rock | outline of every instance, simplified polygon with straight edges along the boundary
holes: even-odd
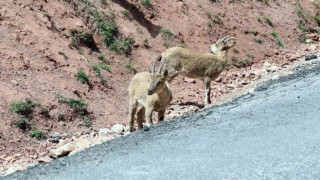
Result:
[[[312,39],[314,41],[318,41],[319,39],[319,35],[315,33],[310,33],[312,34],[308,34],[305,36],[309,39]]]
[[[317,59],[317,55],[313,54],[311,55],[309,55],[305,56],[305,61],[309,61],[315,59]]]
[[[11,83],[14,85],[18,85],[18,82],[15,80],[11,80]]]
[[[271,67],[271,64],[269,62],[265,62],[263,66],[266,67]]]
[[[28,168],[25,166],[20,165],[16,165],[11,167],[5,172],[5,175],[8,175],[14,173],[14,172],[19,171],[25,170]]]
[[[78,21],[74,24],[79,27],[83,27],[83,23],[80,21]]]
[[[39,164],[40,163],[46,163],[51,161],[53,159],[48,156],[44,156],[46,157],[42,157],[37,160]]]
[[[75,150],[78,147],[73,143],[68,143],[70,144],[66,144],[56,149],[50,151],[50,155],[49,156],[53,158],[56,158],[68,155],[71,151]]]
[[[100,137],[101,136],[107,136],[110,132],[111,130],[108,128],[103,128],[101,129],[100,129],[98,133]]]
[[[183,77],[184,82],[191,83],[196,83],[196,80],[194,79],[184,77],[184,79]]]
[[[125,126],[121,124],[116,124],[112,126],[111,129],[113,132],[117,133],[121,134],[120,133],[124,132]]]
[[[55,132],[51,134],[50,137],[49,142],[55,143],[59,143],[59,140],[62,138],[60,134],[61,133]]]
[[[266,67],[266,72],[270,73],[275,72],[276,72],[280,69],[275,65],[272,66],[267,68]]]
[[[312,43],[314,41],[311,39],[306,39],[306,41],[304,42],[308,43]]]
[[[308,47],[308,49],[309,51],[313,51],[317,49],[317,46],[314,44]]]
[[[227,87],[231,89],[234,89],[238,87],[238,85],[234,84],[228,84]]]

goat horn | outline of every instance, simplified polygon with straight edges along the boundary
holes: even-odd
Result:
[[[231,40],[236,40],[236,38],[234,37],[229,36],[228,38],[224,40],[225,43]]]
[[[230,36],[226,36],[218,40],[221,42],[225,42],[226,40],[226,39],[230,38]]]
[[[162,63],[160,69],[159,70],[159,74],[161,74],[162,69],[165,64],[166,63]]]
[[[156,60],[153,65],[153,69],[152,73],[156,73],[155,72]]]

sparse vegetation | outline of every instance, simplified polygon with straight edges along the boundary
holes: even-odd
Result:
[[[44,132],[38,129],[33,129],[30,134],[30,136],[39,140],[43,139],[45,136]]]
[[[118,42],[118,48],[117,46],[118,51],[125,54],[129,54],[131,52],[132,48],[133,44],[134,46],[135,40],[132,38],[128,38],[130,39],[120,39]]]
[[[87,113],[88,115],[88,104],[82,100],[80,99],[67,98],[60,95],[57,95],[57,97],[60,103],[64,103],[66,104],[73,109],[82,116],[86,115]]]
[[[100,68],[106,71],[111,73],[111,70],[109,65],[102,62],[99,63]]]
[[[129,11],[127,10],[122,10],[121,13],[124,17],[128,18],[130,15]]]
[[[314,19],[317,23],[319,27],[320,24],[320,15],[316,15],[314,18]]]
[[[89,114],[88,109],[89,105],[84,101],[80,99],[76,99],[64,97],[62,95],[58,94],[57,97],[60,103],[62,103],[66,104],[71,108],[73,109],[76,114],[78,114],[83,121],[86,127],[90,128],[91,130],[91,123],[90,119],[88,115]],[[63,120],[65,119],[63,114],[58,113],[58,119]]]
[[[13,123],[16,127],[21,129],[25,131],[27,131],[31,130],[32,126],[32,121],[34,112],[36,107],[40,108],[40,110],[38,112],[46,118],[50,118],[49,111],[46,107],[43,106],[39,103],[35,103],[31,100],[27,98],[26,97],[25,101],[15,102],[11,103],[9,109],[12,112],[16,114],[18,118],[16,122]]]
[[[81,69],[80,68],[76,74],[76,76],[77,80],[84,84],[88,84],[89,86],[90,82],[90,79],[88,75]]]
[[[100,3],[103,5],[107,5],[107,0],[100,0]]]
[[[92,66],[93,70],[96,74],[100,80],[101,82],[101,84],[106,85],[107,83],[107,81],[102,74],[100,64],[97,64]]]
[[[134,74],[138,73],[137,72],[137,71],[134,66],[133,64],[127,64],[126,67]]]
[[[27,117],[32,117],[33,110],[35,106],[35,105],[31,100],[27,98],[25,101],[26,102],[14,102],[10,104],[10,111],[22,116]]]
[[[169,44],[175,36],[171,30],[166,28],[162,28],[161,31],[162,38],[163,38],[165,42],[164,42],[163,46],[167,48],[168,48]]]
[[[254,37],[254,41],[258,44],[263,44],[264,41],[260,39],[255,39]]]
[[[64,58],[64,60],[68,60],[69,59],[67,55],[63,52],[62,51],[58,51],[58,54],[63,56]]]
[[[251,34],[255,36],[259,35],[259,32],[251,30],[246,30],[245,29],[244,34]]]
[[[299,40],[301,43],[305,43],[307,38],[306,36],[307,32],[307,29],[304,23],[300,23],[298,24],[298,28],[301,32],[301,35],[299,36]]]
[[[86,127],[90,129],[92,129],[91,121],[90,120],[87,116],[83,116],[82,119],[83,117],[83,122]]]
[[[149,8],[151,7],[151,3],[150,0],[141,0],[141,4],[146,7]]]
[[[148,39],[145,39],[143,42],[144,47],[148,49],[152,47],[150,45]]]
[[[275,39],[276,41],[276,43],[279,47],[284,48],[285,48],[284,44],[280,38],[278,34],[278,32],[277,34],[274,30],[271,34]]]
[[[24,117],[18,116],[18,119],[14,124],[16,127],[25,131],[29,130],[31,125],[30,124]]]
[[[40,114],[44,116],[46,118],[50,118],[49,110],[45,107],[41,106],[43,105],[38,105],[40,106]]]
[[[75,47],[73,48],[79,49],[81,44],[82,45],[85,46],[95,51],[99,49],[98,48],[95,42],[92,34],[88,32],[78,32],[77,30],[73,29],[71,29],[70,32],[71,36],[71,40],[70,47]]]
[[[44,13],[44,17],[45,17],[50,21],[51,21],[51,17],[48,13]]]
[[[65,115],[62,113],[58,113],[57,116],[58,121],[64,121],[65,119]]]
[[[305,20],[306,18],[306,13],[304,9],[300,7],[299,6],[296,10],[297,15],[303,19]]]
[[[274,27],[274,25],[270,18],[268,16],[267,18],[266,16],[265,21],[269,26]]]
[[[104,61],[105,59],[104,55],[100,52],[100,53],[97,54],[98,58],[100,61]]]

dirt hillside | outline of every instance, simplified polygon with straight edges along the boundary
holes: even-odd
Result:
[[[319,49],[318,45],[309,48],[310,44],[318,40],[320,17],[320,1],[260,0],[243,1],[239,0],[201,0],[197,1],[189,0],[162,1],[158,0],[60,0],[53,1],[41,0],[1,0],[0,5],[0,113],[0,148],[1,154],[0,163],[5,162],[5,157],[17,154],[28,157],[43,156],[51,145],[44,137],[54,132],[64,133],[72,135],[111,126],[118,123],[126,124],[128,110],[127,106],[128,100],[127,87],[135,72],[145,71],[165,49],[174,46],[182,46],[202,52],[209,52],[208,46],[219,38],[229,35],[237,38],[237,45],[228,53],[229,67],[212,85],[212,98],[215,105],[225,95],[236,91],[248,83],[239,84],[250,70],[262,68],[267,64],[275,64],[280,68],[305,55],[315,52]],[[174,94],[173,107],[191,104],[203,105],[203,86],[201,81],[191,81],[180,76],[171,84]]]

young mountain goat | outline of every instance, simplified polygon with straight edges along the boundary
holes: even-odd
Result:
[[[168,72],[166,68],[162,74],[161,71],[164,64],[163,62],[158,72],[155,72],[155,63],[153,67],[153,72],[149,68],[149,72],[142,72],[135,75],[132,79],[130,83],[128,88],[130,100],[129,101],[129,120],[128,124],[130,133],[133,131],[133,125],[138,105],[138,104],[142,105],[141,109],[137,112],[137,119],[138,129],[143,128],[142,122],[145,115],[146,119],[146,125],[149,126],[153,124],[152,119],[152,112],[154,111],[158,112],[158,120],[159,122],[164,120],[164,114],[167,107],[172,99],[172,92],[169,85],[166,80]]]
[[[200,79],[204,82],[205,90],[205,103],[206,105],[211,103],[210,96],[210,92],[211,90],[210,85],[211,81],[217,78],[220,74],[227,66],[227,53],[228,49],[232,48],[236,43],[236,38],[227,36],[220,39],[215,43],[209,46],[211,53],[203,53],[195,52],[189,49],[178,47],[173,47],[168,49],[162,53],[158,60],[166,63],[166,67],[168,71],[168,82],[171,82],[174,78],[180,74],[187,77],[196,79]]]

